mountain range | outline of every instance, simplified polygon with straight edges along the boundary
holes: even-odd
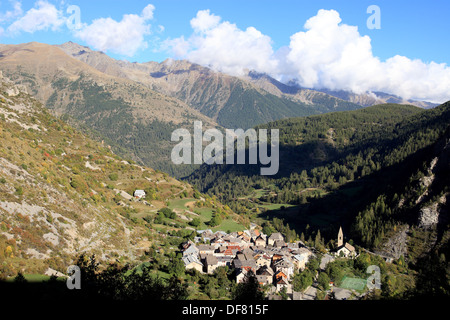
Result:
[[[170,161],[170,134],[177,128],[191,128],[194,120],[202,121],[204,128],[249,128],[257,125],[284,118],[358,109],[364,106],[394,99],[390,95],[383,99],[345,93],[327,93],[283,84],[268,76],[249,71],[246,77],[233,77],[184,60],[168,60],[161,62],[134,63],[116,60],[101,52],[70,42],[55,46],[33,42],[19,45],[0,45],[0,70],[15,83],[25,85],[29,92],[57,115],[62,116],[76,126],[83,126],[108,143],[121,155],[178,177],[186,176],[192,172],[192,167],[172,165]],[[422,106],[430,106],[425,103],[417,103]]]
[[[167,60],[163,62],[134,63],[116,60],[99,51],[95,51],[72,42],[54,46],[38,43],[0,46],[0,70],[17,84],[26,86],[27,90],[56,114],[71,120],[73,125],[83,126],[108,143],[121,155],[179,177],[185,176],[193,171],[189,166],[173,166],[170,162],[170,135],[176,127],[191,128],[193,120],[201,120],[205,127],[246,128],[284,118],[317,114],[335,111],[353,110],[385,100],[375,99],[349,94],[326,93],[283,84],[265,75],[260,75],[250,71],[246,77],[234,77],[185,61]]]
[[[164,94],[181,100],[215,121],[220,125],[227,128],[242,128],[246,129],[255,125],[285,117],[307,115],[338,110],[355,109],[359,106],[323,94],[315,93],[323,97],[328,96],[323,100],[313,97],[289,96],[278,93],[274,94],[256,83],[247,79],[230,76],[184,60],[176,60],[168,59],[163,62],[133,63],[115,60],[100,52],[69,42],[59,46],[69,55],[107,74],[129,79],[145,85],[154,90]]]

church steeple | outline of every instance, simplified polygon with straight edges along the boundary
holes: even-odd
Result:
[[[343,246],[344,242],[343,244],[343,233],[342,228],[341,226],[338,233],[337,246],[338,248],[342,246]]]

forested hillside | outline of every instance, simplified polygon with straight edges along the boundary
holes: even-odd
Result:
[[[375,247],[382,242],[383,238],[404,215],[393,218],[390,214],[401,199],[406,199],[408,190],[415,189],[413,182],[418,179],[433,158],[430,149],[441,143],[450,122],[449,102],[434,109],[425,111],[416,107],[404,105],[379,105],[360,110],[284,120],[271,123],[260,128],[278,128],[280,132],[280,173],[275,177],[260,176],[258,166],[204,166],[187,179],[200,189],[217,197],[236,210],[250,215],[254,213],[255,201],[293,205],[286,213],[268,210],[265,214],[272,217],[282,217],[299,233],[304,232],[307,225],[332,238],[337,232],[338,225],[342,224],[352,231],[351,237],[364,245]],[[382,207],[382,213],[372,216],[371,203],[377,208]],[[446,191],[444,184],[433,194],[442,196]],[[410,215],[409,220],[417,219],[417,215]]]

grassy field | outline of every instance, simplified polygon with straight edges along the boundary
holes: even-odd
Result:
[[[170,201],[169,208],[178,212],[180,212],[187,217],[192,219],[196,218],[200,219],[201,225],[197,228],[200,230],[207,229],[211,229],[214,231],[232,231],[241,231],[246,228],[232,219],[224,219],[220,225],[212,228],[207,224],[212,218],[214,213],[214,209],[206,207],[198,208],[194,208],[192,205],[199,200],[192,198],[186,198],[184,199],[179,199]],[[189,212],[195,212],[193,214]]]
[[[196,199],[192,198],[187,198],[183,199],[171,200],[169,205],[168,207],[173,210],[174,209],[187,209],[186,204],[190,203],[188,202],[193,202],[197,201]]]
[[[228,220],[224,220],[219,226],[212,228],[213,231],[220,231],[229,232],[227,231],[233,232],[238,231],[242,231],[246,228],[245,227],[231,219],[226,219]]]

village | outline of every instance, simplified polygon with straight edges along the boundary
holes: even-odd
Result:
[[[282,233],[274,233],[268,236],[257,230],[253,224],[250,229],[238,232],[227,233],[220,231],[214,233],[210,230],[200,230],[193,241],[188,241],[182,245],[182,259],[186,270],[194,269],[202,273],[213,274],[215,269],[222,266],[234,267],[237,283],[242,283],[250,272],[254,273],[260,285],[269,287],[268,299],[280,299],[279,293],[283,292],[290,296],[292,300],[311,300],[315,298],[315,288],[309,288],[302,293],[294,291],[291,283],[294,273],[305,269],[310,257],[315,256],[315,250],[306,246],[300,241],[286,243]],[[337,249],[322,256],[320,268],[325,269],[326,265],[337,257],[355,258],[357,254],[355,248],[348,243],[344,243],[342,228],[340,228],[337,239]],[[346,299],[353,294],[348,290],[336,288],[338,294],[337,298]]]

